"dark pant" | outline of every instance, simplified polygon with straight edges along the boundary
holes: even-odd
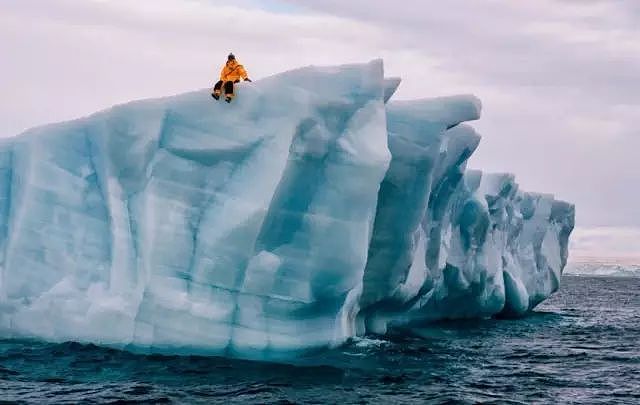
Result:
[[[222,82],[224,81],[219,81],[215,84],[214,89],[214,94],[220,94],[222,88],[224,85],[224,90],[225,96],[232,97],[234,96],[234,84],[232,81]]]

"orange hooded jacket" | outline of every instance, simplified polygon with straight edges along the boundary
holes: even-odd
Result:
[[[238,62],[234,59],[228,61],[222,69],[220,76],[220,80],[224,82],[230,81],[233,82],[244,80],[248,78],[248,75],[242,64],[241,66]]]

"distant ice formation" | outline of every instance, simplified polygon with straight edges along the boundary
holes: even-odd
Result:
[[[619,277],[623,278],[632,277],[640,277],[640,264],[637,260],[611,259],[592,258],[587,260],[583,259],[568,263],[565,269],[565,274],[569,275],[582,276],[605,277]]]

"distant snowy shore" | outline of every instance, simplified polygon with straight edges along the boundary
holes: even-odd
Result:
[[[564,271],[564,275],[589,276],[614,277],[640,277],[640,258],[599,258],[581,257],[569,261]]]

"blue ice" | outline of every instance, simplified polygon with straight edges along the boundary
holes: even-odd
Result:
[[[36,128],[4,141],[0,148],[0,336],[31,337],[54,342],[69,341],[87,342],[141,352],[220,355],[261,360],[288,360],[315,349],[338,345],[352,337],[442,319],[524,315],[557,289],[567,257],[568,238],[573,227],[574,207],[549,195],[521,192],[512,175],[466,170],[466,163],[481,139],[465,122],[480,118],[480,101],[471,95],[409,101],[390,101],[400,79],[385,79],[381,60],[363,64],[302,68],[238,86],[238,96],[231,105],[212,101],[207,89],[167,98],[129,102],[78,120]]]

